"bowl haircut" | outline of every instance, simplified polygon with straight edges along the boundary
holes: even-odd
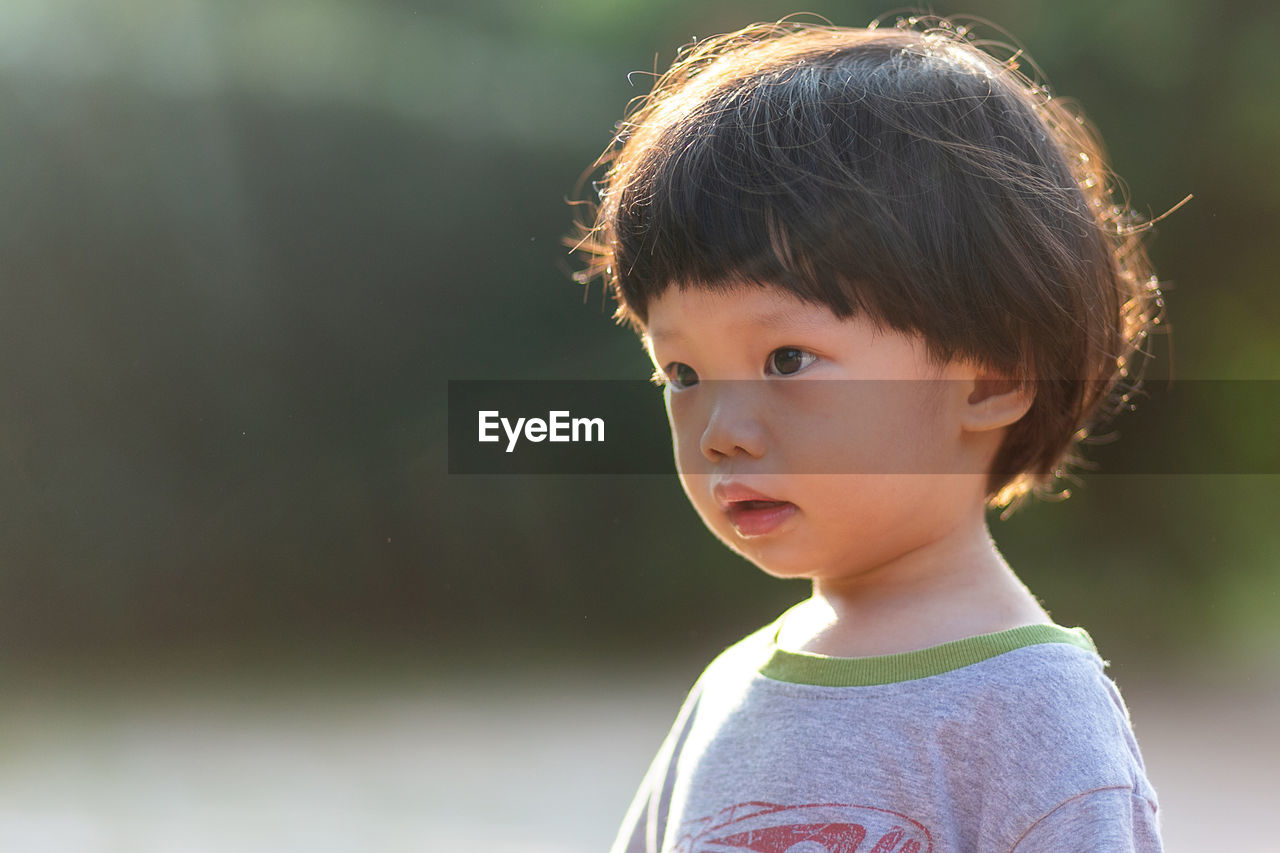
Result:
[[[1117,203],[1100,142],[1078,110],[1019,72],[1020,51],[1003,60],[979,48],[966,28],[949,20],[911,21],[895,27],[855,29],[791,22],[760,24],[687,46],[647,96],[633,101],[612,143],[588,174],[605,171],[570,243],[589,258],[579,282],[602,278],[617,303],[616,319],[643,333],[650,301],[672,286],[726,288],[748,284],[781,289],[844,318],[864,316],[880,327],[921,336],[934,363],[970,359],[1021,385],[1032,382],[1036,395],[1028,414],[1010,427],[988,473],[988,502],[1010,512],[1030,494],[1053,495],[1052,483],[1077,463],[1077,444],[1126,402],[1139,383],[1143,340],[1159,321],[1163,301],[1140,241],[1148,224]]]

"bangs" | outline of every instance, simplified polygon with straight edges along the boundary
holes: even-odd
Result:
[[[651,146],[619,191],[614,256],[619,294],[643,321],[648,301],[672,283],[694,283],[710,287],[750,282],[782,288],[807,301],[825,303],[840,317],[871,309],[855,282],[898,277],[881,224],[887,220],[889,193],[866,178],[889,173],[876,167],[877,153],[866,112],[840,109],[837,105],[805,104],[787,95],[786,90],[824,86],[811,68],[789,68],[698,105]],[[852,100],[852,92],[831,93]],[[838,189],[839,204],[830,202]]]
[[[889,161],[901,158],[901,140],[877,127],[873,112],[858,105],[868,97],[854,86],[832,87],[828,70],[801,62],[749,80],[726,80],[710,98],[695,85],[677,97],[694,103],[643,150],[639,161],[617,172],[629,172],[616,200],[614,260],[618,293],[643,322],[648,301],[673,283],[713,287],[750,283],[779,287],[806,301],[824,304],[841,317],[866,312],[884,320],[878,298],[858,287],[858,282],[904,283],[903,269],[894,254],[895,234],[884,232],[895,220]]]

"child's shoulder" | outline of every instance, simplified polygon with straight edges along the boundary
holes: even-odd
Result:
[[[988,778],[1034,781],[1047,804],[1075,792],[1108,789],[1127,790],[1154,803],[1155,794],[1146,778],[1144,763],[1132,729],[1129,712],[1103,661],[1084,630],[1044,626],[1047,637],[1051,629],[1061,632],[1058,639],[1028,644],[924,682],[934,682],[932,702],[927,702],[929,722],[914,730],[915,735],[946,741],[945,751],[957,766],[980,771]],[[1087,642],[1067,642],[1072,636]]]
[[[1105,672],[1106,665],[1084,630],[1043,626],[1083,639],[1079,644],[1059,639],[1032,643],[994,656],[978,665],[956,670],[958,686],[994,725],[1033,732],[1051,730],[1061,738],[1075,737],[1087,742],[1098,742],[1100,733],[1122,735],[1130,731],[1129,713],[1115,685]]]
[[[1105,672],[1106,663],[1093,647],[1052,640],[1033,643],[993,656],[988,660],[952,671],[953,683],[948,685],[957,697],[963,696],[986,722],[981,728],[999,726],[1016,734],[1016,730],[1025,730],[1029,738],[1042,740],[1046,731],[1061,739],[1077,737],[1083,741],[1097,741],[1100,732],[1120,734],[1130,726],[1128,712],[1114,684]],[[1087,638],[1081,629],[1057,629]]]

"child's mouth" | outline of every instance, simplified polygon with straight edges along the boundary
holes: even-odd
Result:
[[[744,500],[731,503],[727,508],[729,518],[735,529],[741,536],[747,537],[764,535],[776,529],[797,511],[797,507],[791,502],[767,500]]]

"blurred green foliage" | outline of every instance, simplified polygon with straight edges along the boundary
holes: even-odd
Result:
[[[9,0],[0,10],[0,389],[1,638],[26,653],[249,643],[330,644],[356,638],[455,650],[555,649],[587,655],[661,642],[701,654],[766,620],[805,589],[769,580],[703,532],[673,478],[465,478],[446,475],[443,404],[446,379],[645,377],[649,367],[634,338],[612,325],[597,286],[583,294],[563,245],[577,178],[605,145],[628,100],[647,91],[647,71],[662,70],[687,40],[798,11],[775,2],[433,0],[115,3]],[[1158,215],[1192,192],[1196,201],[1160,224],[1152,253],[1166,281],[1174,349],[1159,338],[1153,374],[1206,379],[1280,379],[1274,235],[1280,222],[1280,11],[1262,2],[981,0],[931,9],[987,18],[1017,35],[1059,93],[1079,99],[1100,128],[1137,209]],[[1264,652],[1280,646],[1270,609],[1280,595],[1277,477],[1098,477],[1061,505],[1036,505],[992,529],[1012,563],[1062,622],[1088,624],[1105,648],[1165,658],[1203,649]],[[1233,419],[1275,417],[1273,412],[1205,411],[1203,425],[1179,441],[1230,440]],[[837,24],[864,25],[886,8],[859,1],[807,5]]]

